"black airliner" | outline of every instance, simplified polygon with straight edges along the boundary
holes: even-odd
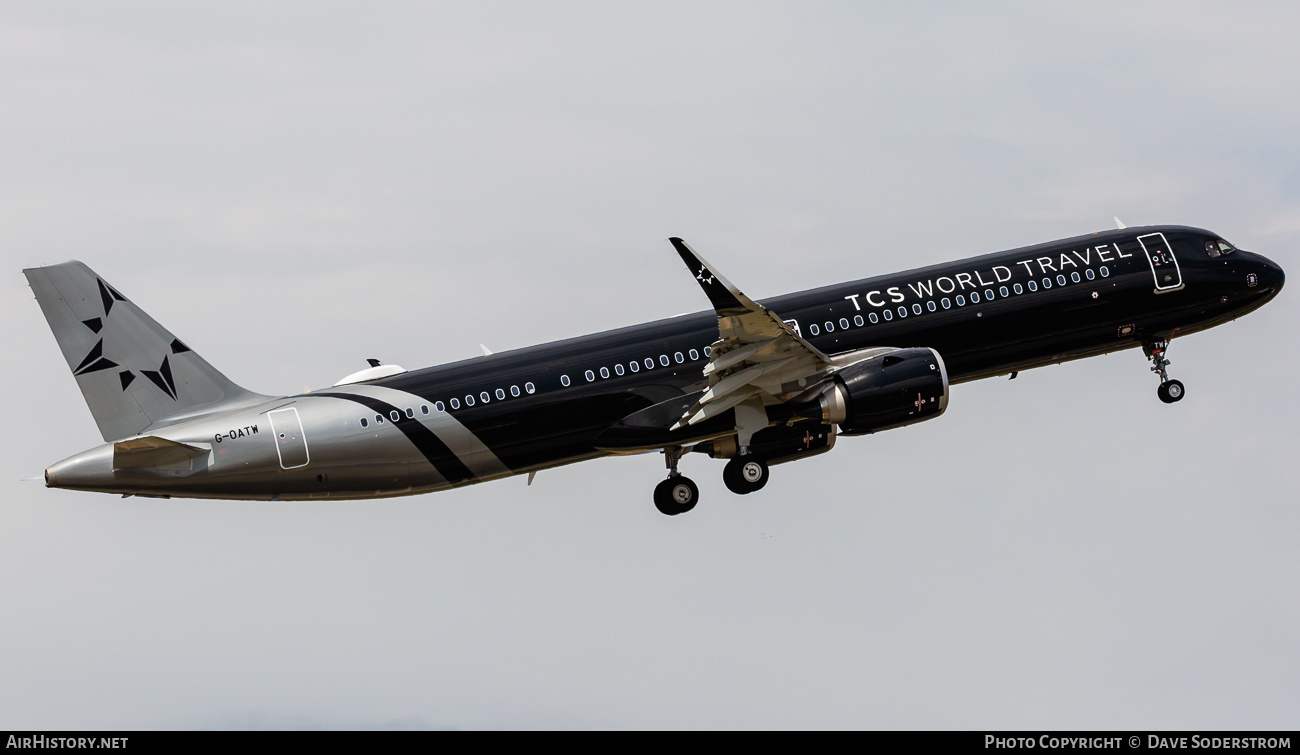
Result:
[[[1184,385],[1167,375],[1169,340],[1238,318],[1274,298],[1285,283],[1282,268],[1260,255],[1241,251],[1213,232],[1184,226],[1123,228],[782,296],[757,304],[678,238],[670,240],[713,306],[713,310],[411,372],[376,360],[328,389],[279,398],[252,393],[234,384],[85,265],[75,261],[24,271],[107,443],[47,468],[46,486],[144,496],[261,499],[375,498],[432,491],[521,474],[606,455],[663,451],[669,476],[655,488],[654,503],[665,515],[681,514],[697,505],[699,488],[677,469],[687,451],[727,460],[722,479],[733,493],[752,493],[767,484],[770,466],[829,452],[838,436],[868,434],[938,417],[948,405],[949,385],[1141,346],[1160,380],[1158,398],[1169,404],[1184,398]]]

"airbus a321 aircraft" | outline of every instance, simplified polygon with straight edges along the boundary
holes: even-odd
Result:
[[[106,442],[47,468],[46,486],[140,496],[283,500],[376,498],[436,491],[526,473],[600,456],[663,451],[669,475],[654,491],[655,507],[668,516],[692,510],[699,498],[697,485],[678,471],[679,460],[690,450],[724,460],[723,481],[735,494],[753,493],[768,483],[770,466],[826,453],[839,437],[868,434],[939,417],[948,405],[950,384],[1141,346],[1160,380],[1159,399],[1170,404],[1184,398],[1184,385],[1167,375],[1169,340],[1226,322],[1264,305],[1282,289],[1285,273],[1270,259],[1237,249],[1214,232],[1183,226],[1124,228],[776,297],[760,304],[750,299],[678,237],[670,240],[714,310],[414,371],[376,361],[326,389],[285,397],[261,396],[236,385],[89,268],[77,261],[24,271]]]

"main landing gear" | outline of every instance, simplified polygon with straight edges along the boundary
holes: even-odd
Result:
[[[699,498],[698,487],[693,481],[678,472],[677,465],[685,450],[680,446],[664,448],[665,459],[669,472],[668,478],[657,485],[654,491],[654,502],[657,509],[663,514],[672,516],[687,512],[694,508]]]
[[[669,473],[668,477],[656,486],[653,497],[656,508],[663,514],[673,516],[692,510],[698,502],[699,492],[697,485],[691,480],[678,472],[677,465],[687,450],[679,446],[664,448],[665,460]],[[770,478],[768,465],[763,459],[751,454],[745,454],[730,460],[724,468],[723,480],[727,488],[733,493],[744,494],[752,493],[764,487]]]
[[[1177,402],[1185,396],[1185,389],[1181,381],[1168,379],[1167,368],[1171,363],[1165,356],[1169,343],[1168,339],[1143,344],[1143,350],[1147,357],[1153,364],[1151,371],[1157,373],[1161,380],[1161,384],[1158,390],[1158,395],[1161,401],[1168,404]]]
[[[744,455],[731,459],[724,468],[723,475],[724,484],[732,492],[738,494],[746,494],[754,492],[765,486],[770,477],[768,466],[762,459],[752,455]]]

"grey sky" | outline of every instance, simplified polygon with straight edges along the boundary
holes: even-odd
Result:
[[[447,493],[386,501],[301,504],[130,500],[46,489],[22,479],[100,439],[19,269],[78,257],[238,382],[266,394],[324,387],[376,357],[413,368],[621,326],[707,306],[665,238],[679,234],[755,298],[1098,230],[1122,221],[1206,226],[1294,271],[1300,242],[1300,61],[1293,4],[868,5],[860,3],[224,4],[5,3],[0,18],[0,253],[11,276],[3,305],[7,396],[0,512],[0,728],[171,727],[733,727],[1296,728],[1300,723],[1300,515],[1297,511],[1294,291],[1242,320],[1172,344],[1172,374],[1187,383],[1188,399],[1166,407],[1141,355],[1132,351],[957,387],[941,420],[839,444],[831,455],[777,468],[765,491],[742,499],[724,491],[716,461],[688,458],[703,501],[688,517],[661,517],[649,500],[664,465],[657,455],[598,461]]]

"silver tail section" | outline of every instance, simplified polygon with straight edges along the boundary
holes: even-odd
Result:
[[[80,261],[71,261],[56,265],[26,269],[25,274],[105,441],[112,441],[212,412],[263,401],[267,398],[236,385]]]

